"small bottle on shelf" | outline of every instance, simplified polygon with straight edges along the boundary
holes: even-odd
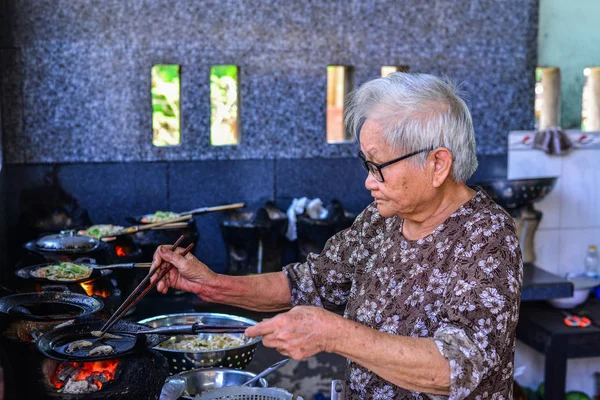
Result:
[[[585,273],[589,275],[598,275],[600,272],[600,259],[598,255],[597,246],[593,245],[588,246],[588,251],[584,261]]]

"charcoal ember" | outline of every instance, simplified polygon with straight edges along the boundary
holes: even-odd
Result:
[[[91,383],[99,382],[101,383],[105,383],[109,380],[107,376],[102,372],[97,372],[97,371],[90,374],[87,378],[86,376],[86,380]]]
[[[77,377],[79,370],[80,369],[75,366],[70,365],[72,366],[65,366],[58,374],[56,380],[62,383],[65,383],[71,379],[75,379]]]
[[[93,383],[91,383],[86,380],[69,380],[63,388],[62,392],[70,394],[82,394],[94,392],[99,390],[99,387]]]

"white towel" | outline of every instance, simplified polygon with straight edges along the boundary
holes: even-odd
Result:
[[[286,236],[291,242],[297,240],[297,215],[303,214],[305,211],[311,219],[323,219],[327,217],[328,211],[323,205],[322,201],[318,198],[310,200],[306,197],[294,198],[286,213],[288,220]]]

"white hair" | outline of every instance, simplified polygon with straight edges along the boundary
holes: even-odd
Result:
[[[477,165],[474,130],[469,110],[453,83],[448,79],[441,79],[432,75],[399,72],[392,74],[385,78],[374,79],[362,85],[350,94],[345,109],[345,123],[347,129],[358,137],[362,125],[367,118],[381,124],[383,138],[395,151],[408,153],[422,149],[443,147],[449,150],[453,157],[452,178],[457,182],[464,183],[475,172]],[[424,167],[427,153],[423,153],[408,159],[416,165]]]

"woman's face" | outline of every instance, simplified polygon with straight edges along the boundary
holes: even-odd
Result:
[[[385,217],[398,216],[405,219],[411,219],[426,211],[426,206],[435,194],[433,190],[429,162],[429,158],[424,168],[416,167],[406,159],[385,167],[382,171],[384,182],[378,182],[370,172],[366,177],[365,185],[377,203],[377,207],[380,214]],[[368,161],[381,164],[403,155],[394,153],[389,144],[385,142],[381,133],[381,127],[377,122],[367,119],[360,132],[360,146]]]

